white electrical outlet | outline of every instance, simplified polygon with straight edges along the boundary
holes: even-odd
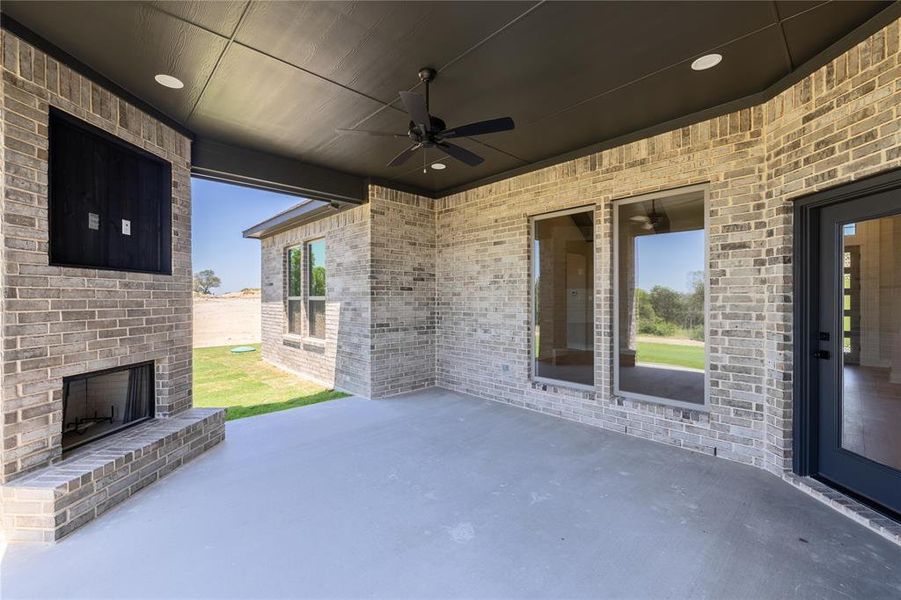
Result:
[[[122,222],[122,234],[125,235],[131,235],[131,222],[128,220],[123,219]]]
[[[88,226],[90,230],[99,230],[99,215],[96,213],[88,213]]]

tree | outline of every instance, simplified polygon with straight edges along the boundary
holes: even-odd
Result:
[[[310,293],[313,296],[326,296],[326,271],[324,266],[314,266],[312,270],[312,283]]]
[[[206,295],[210,294],[212,289],[221,286],[221,281],[219,277],[215,275],[214,271],[210,269],[206,269],[194,274],[193,280],[195,292]]]
[[[682,294],[668,287],[657,285],[652,288],[649,294],[650,303],[653,308],[656,315],[665,321],[672,323],[681,323],[684,311]]]
[[[638,330],[641,334],[661,336],[685,336],[700,341],[704,341],[704,321],[705,283],[703,271],[693,271],[688,274],[688,292],[680,292],[664,286],[655,286],[649,292],[636,288],[636,308],[638,312]]]
[[[648,293],[644,289],[637,288],[635,291],[639,322],[651,324],[657,321],[658,318],[650,301]]]
[[[691,271],[688,276],[688,282],[691,291],[685,294],[684,307],[684,328],[692,333],[692,337],[699,335],[703,338],[705,291],[704,271]]]
[[[636,302],[638,314],[638,333],[641,334],[659,336],[672,336],[675,332],[675,325],[661,318],[656,313],[649,293],[639,288],[636,291]]]

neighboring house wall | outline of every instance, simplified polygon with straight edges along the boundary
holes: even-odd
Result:
[[[262,239],[262,346],[264,358],[274,364],[334,387],[365,396],[370,395],[370,205],[363,205]],[[303,335],[288,334],[286,305],[287,289],[287,249],[296,246],[303,247],[305,242],[323,238],[326,243],[326,334],[324,340],[315,340]],[[302,288],[305,299],[307,292],[307,272],[304,268],[302,275]],[[307,304],[303,301],[302,316],[306,333]],[[308,263],[304,252],[303,265]]]
[[[2,414],[2,482],[48,464],[61,456],[62,380],[65,376],[151,360],[156,362],[156,413],[164,418],[191,408],[191,305],[190,140],[4,30],[2,36],[3,195],[0,199],[3,286],[2,333],[2,383],[0,387],[0,410]],[[172,276],[156,275],[48,266],[48,109],[52,105],[171,162],[172,166]]]

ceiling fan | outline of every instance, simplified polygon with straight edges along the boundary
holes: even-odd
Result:
[[[668,216],[664,213],[656,213],[656,207],[655,200],[652,200],[651,212],[647,215],[637,215],[630,217],[631,221],[641,224],[641,228],[645,230],[657,232],[667,232],[670,224]]]
[[[401,133],[348,129],[336,129],[337,133],[402,138],[408,138],[414,143],[388,162],[389,167],[400,166],[408,160],[420,149],[434,148],[470,166],[477,166],[483,162],[484,158],[462,147],[446,141],[453,138],[468,137],[511,130],[515,127],[513,119],[509,117],[504,117],[482,121],[448,129],[443,120],[429,113],[429,86],[438,73],[432,68],[423,68],[418,73],[420,80],[425,83],[425,97],[416,93],[400,90],[399,95],[410,118],[408,133]],[[423,153],[423,169],[425,173],[425,153]]]

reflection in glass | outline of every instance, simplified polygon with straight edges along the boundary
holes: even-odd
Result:
[[[298,335],[302,334],[302,328],[301,308],[302,304],[301,291],[302,256],[300,247],[288,249],[287,266],[287,290],[288,288],[287,300],[288,333]]]
[[[325,338],[325,316],[326,278],[326,247],[324,238],[307,243],[308,267],[308,304],[307,304],[309,336],[316,338]]]
[[[326,294],[326,278],[325,255],[325,240],[317,240],[308,244],[309,260],[309,279],[310,283],[309,292],[310,297],[324,297]]]
[[[297,335],[302,335],[301,323],[302,323],[301,311],[302,301],[299,299],[288,299],[288,332]]]
[[[897,469],[901,469],[901,299],[901,215],[845,224],[842,229],[841,286],[842,373],[843,389],[841,408],[842,448]]]
[[[325,338],[325,301],[319,300],[310,300],[309,305],[309,336],[317,338]]]
[[[533,270],[534,324],[534,372],[537,377],[593,386],[593,359],[594,227],[592,211],[582,211],[560,216],[536,219],[534,225]]]
[[[703,405],[705,394],[705,298],[706,288],[704,234],[705,220],[704,193],[697,191],[660,198],[618,203],[616,211],[618,283],[618,392]]]
[[[288,289],[288,293],[289,297],[300,297],[301,293],[301,252],[300,248],[291,248],[288,252],[288,278],[289,282]]]

